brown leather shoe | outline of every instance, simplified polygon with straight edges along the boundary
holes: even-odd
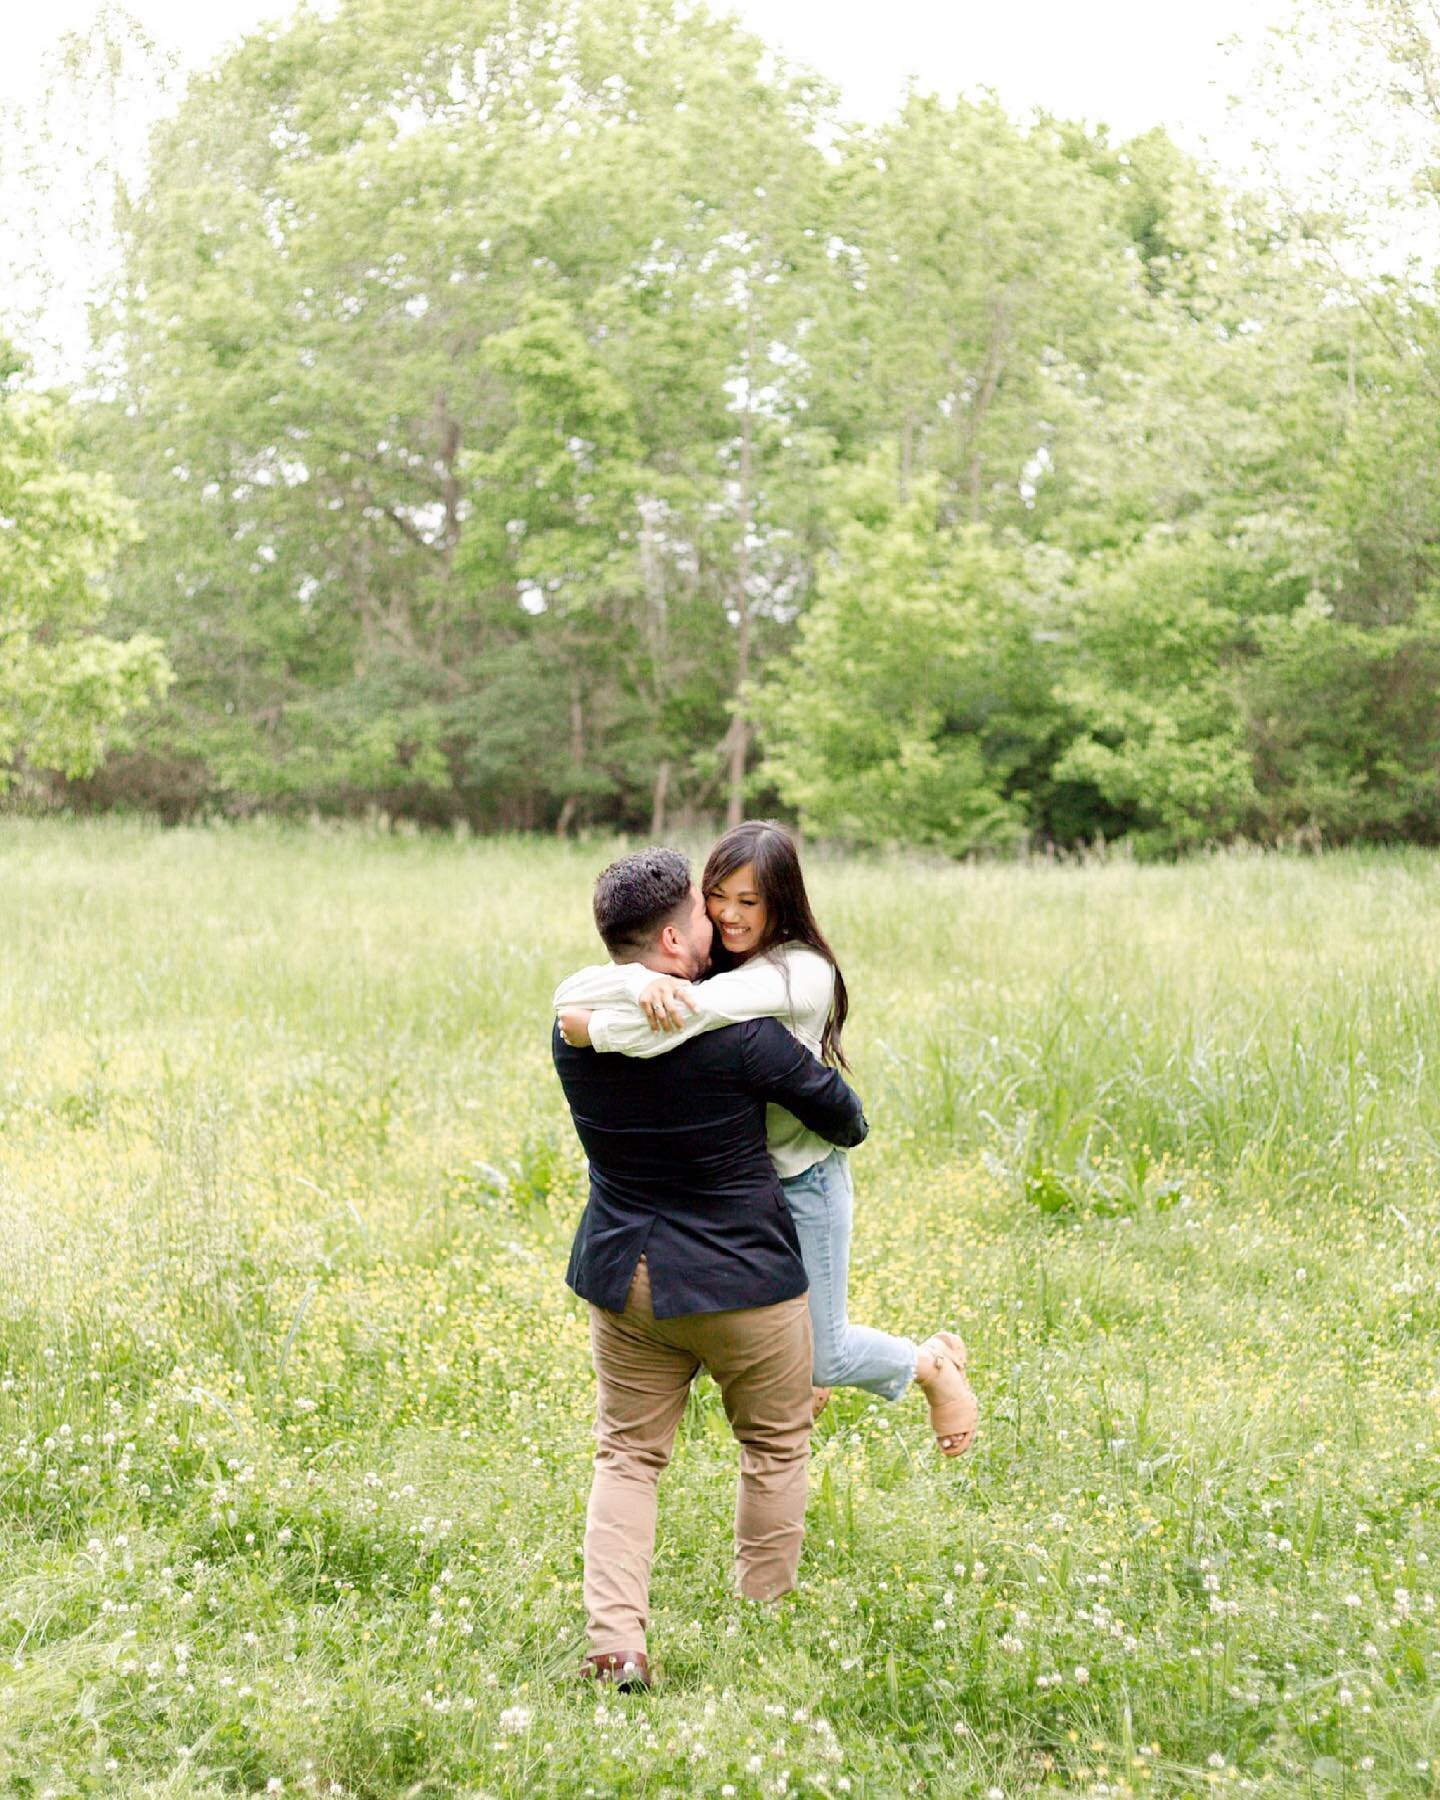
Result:
[[[582,1677],[614,1686],[620,1692],[644,1691],[652,1685],[647,1655],[643,1652],[625,1653],[593,1653],[585,1656],[581,1669]]]

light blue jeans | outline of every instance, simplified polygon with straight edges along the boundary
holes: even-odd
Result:
[[[838,1149],[800,1175],[780,1182],[798,1233],[803,1261],[810,1284],[808,1297],[813,1333],[815,1385],[855,1387],[892,1401],[898,1399],[914,1378],[918,1347],[911,1341],[847,1321],[848,1270],[853,1208],[853,1190],[846,1154]]]

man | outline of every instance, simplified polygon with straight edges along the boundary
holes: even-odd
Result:
[[[590,1194],[573,1245],[566,1282],[590,1304],[592,1353],[597,1377],[597,1444],[584,1547],[589,1646],[583,1672],[625,1688],[649,1685],[646,1633],[658,1476],[666,1465],[692,1380],[702,1367],[715,1379],[741,1451],[735,1534],[737,1584],[744,1595],[770,1601],[794,1587],[802,1538],[811,1419],[811,1330],[797,1236],[766,1147],[765,1107],[774,1101],[838,1146],[856,1146],[868,1130],[859,1100],[839,1075],[819,1062],[773,1018],[708,1032],[661,1059],[639,1060],[572,1047],[553,1029],[553,1058],[590,1165]],[[651,849],[624,857],[600,874],[594,896],[594,920],[612,958],[693,980],[709,963],[713,930],[685,858],[671,849]]]

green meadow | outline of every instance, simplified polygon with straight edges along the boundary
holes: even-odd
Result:
[[[211,830],[7,821],[0,830],[0,1786],[3,1796],[1001,1795],[1440,1794],[1440,1199],[1440,864],[1423,853],[1216,857],[1174,867],[809,860],[813,891],[855,999],[849,1044],[873,1133],[856,1157],[855,1317],[919,1335],[949,1323],[966,1336],[984,1415],[978,1448],[957,1464],[936,1455],[918,1397],[891,1408],[839,1393],[816,1431],[802,1591],[775,1613],[741,1605],[728,1589],[734,1450],[713,1388],[697,1388],[663,1489],[651,1646],[664,1682],[652,1696],[598,1698],[573,1679],[583,1641],[579,1583],[592,1395],[584,1315],[561,1281],[584,1174],[548,1059],[548,995],[559,976],[594,957],[588,883],[617,846],[397,836],[259,825]]]

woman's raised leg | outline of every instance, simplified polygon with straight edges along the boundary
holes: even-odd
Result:
[[[781,1182],[799,1236],[802,1256],[810,1283],[809,1298],[814,1341],[814,1380],[817,1387],[854,1386],[888,1400],[897,1400],[916,1376],[917,1346],[910,1340],[849,1322],[847,1310],[848,1268],[853,1206],[853,1194],[846,1156],[838,1150],[800,1175]]]
[[[924,1389],[938,1446],[946,1456],[960,1455],[972,1445],[978,1424],[978,1406],[967,1376],[965,1346],[952,1332],[938,1332],[918,1347],[913,1341],[849,1322],[847,1304],[849,1251],[853,1217],[853,1190],[846,1155],[838,1150],[800,1175],[781,1182],[795,1224],[810,1285],[809,1297],[814,1343],[815,1413],[821,1411],[831,1387],[852,1386],[893,1401],[914,1381]]]

